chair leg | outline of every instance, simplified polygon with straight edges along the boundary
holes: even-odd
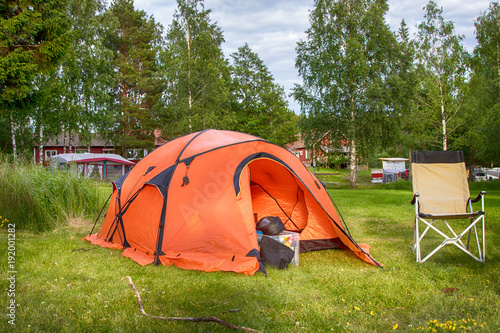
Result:
[[[470,239],[471,234],[471,230],[469,230],[468,235],[467,244],[466,248],[469,249]]]
[[[418,217],[415,219],[414,243],[414,248],[416,252],[416,261],[419,263],[423,263],[447,244],[454,244],[458,248],[476,260],[484,263],[485,240],[484,225],[484,216],[480,216],[469,224],[469,226],[459,234],[456,233],[446,220],[442,220],[452,235],[452,237],[448,236],[442,231],[438,229],[434,225],[435,220],[427,221]],[[421,242],[429,229],[432,229],[444,238],[441,244],[433,250],[422,259],[421,254]],[[476,239],[476,244],[478,253],[478,257],[469,251],[470,239],[473,228],[474,230],[474,235]],[[481,247],[479,238],[477,224],[478,222],[482,222],[483,226],[483,243]],[[419,232],[419,219],[427,226],[421,234]],[[462,242],[462,238],[467,232],[468,236],[467,245]]]
[[[414,232],[413,251],[415,252],[416,256],[416,262],[419,263],[421,259],[420,252],[420,240],[419,227],[419,223],[418,216],[416,216],[415,219]]]
[[[478,251],[479,261],[483,262],[483,258],[481,249],[479,239],[477,236],[477,229],[475,224],[474,227],[474,232],[476,236],[476,243]]]
[[[485,263],[485,219],[484,221],[485,217],[483,215],[482,217],[482,234],[483,238],[482,242],[483,248],[483,253],[482,262]]]

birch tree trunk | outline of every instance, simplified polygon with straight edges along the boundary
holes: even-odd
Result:
[[[13,162],[15,168],[17,165],[17,153],[15,135],[15,129],[14,122],[12,114],[12,110],[9,116],[10,118],[11,137],[12,146],[13,152]]]
[[[357,186],[357,161],[356,154],[357,156],[356,149],[356,144],[355,140],[351,140],[350,145],[350,184],[351,188],[356,188]]]
[[[43,126],[41,112],[40,110],[39,121],[39,140],[38,144],[39,148],[39,165],[43,165],[43,156],[44,158],[43,149]]]
[[[193,104],[192,97],[191,75],[191,43],[191,37],[189,24],[190,23],[186,22],[186,37],[188,56],[188,74],[187,72],[188,78],[188,103],[189,111],[188,115],[189,121],[189,125],[188,123],[190,133],[192,133],[191,115],[192,109],[192,102]]]
[[[67,153],[68,140],[67,139],[67,132],[65,131],[63,131],[63,153]]]
[[[446,111],[444,99],[444,95],[443,88],[441,81],[441,77],[439,74],[438,78],[440,95],[440,102],[442,126],[443,144],[443,151],[447,151],[447,128]]]
[[[447,123],[446,118],[445,107],[443,103],[441,106],[442,128],[443,142],[443,151],[447,151]]]
[[[351,125],[352,131],[350,141],[350,188],[356,188],[357,184],[357,148],[355,122],[356,121],[355,116],[355,106],[353,97],[351,97],[351,107],[350,105],[351,113]]]
[[[25,150],[24,141],[24,125],[21,123],[19,127],[20,140],[19,141],[19,150],[21,153],[22,158]]]

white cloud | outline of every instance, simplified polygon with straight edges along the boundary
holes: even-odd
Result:
[[[482,0],[471,1],[461,0],[443,0],[439,1],[435,1],[439,8],[443,8],[443,17],[445,21],[453,21],[456,34],[465,36],[464,44],[470,53],[476,44],[474,33],[474,23],[478,16],[488,8],[490,2]],[[389,11],[386,18],[388,23],[395,32],[398,29],[401,21],[404,18],[412,34],[417,31],[416,27],[424,20],[425,11],[424,8],[429,1],[423,0],[389,0]]]

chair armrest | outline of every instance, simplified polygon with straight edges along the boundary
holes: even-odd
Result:
[[[479,195],[474,199],[471,200],[472,203],[474,203],[478,202],[481,198],[483,196],[486,194],[486,191],[481,191]]]
[[[413,197],[413,198],[410,203],[413,205],[415,204],[417,196],[418,197],[419,197],[419,193],[415,193]]]

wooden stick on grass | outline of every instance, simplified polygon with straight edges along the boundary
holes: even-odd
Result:
[[[214,322],[231,329],[244,331],[249,332],[262,332],[253,329],[240,326],[236,326],[220,319],[212,316],[208,317],[169,317],[153,316],[148,314],[144,311],[143,304],[142,300],[138,291],[132,281],[131,276],[127,276],[123,278],[122,277],[121,282],[126,279],[128,280],[128,284],[131,286],[135,293],[136,297],[138,301],[140,312],[144,315],[151,318],[164,320],[171,321],[176,321],[199,322]]]

